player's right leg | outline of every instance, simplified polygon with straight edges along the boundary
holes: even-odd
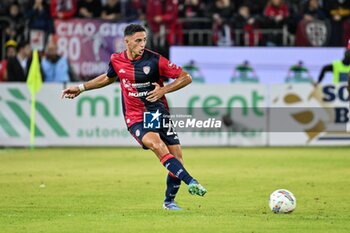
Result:
[[[204,196],[207,192],[207,191],[197,180],[193,179],[188,186],[188,190],[190,194],[195,195]],[[183,161],[181,145],[179,144],[175,145],[168,145],[168,148],[171,154],[172,154],[183,164],[184,164]]]
[[[187,171],[179,160],[174,157],[169,151],[167,146],[160,137],[159,133],[153,132],[148,132],[143,136],[142,141],[143,145],[148,148],[152,150],[157,156],[162,164],[175,176],[179,179],[185,182],[189,187],[189,191],[192,195],[196,194],[200,196],[204,196],[207,191],[204,187],[199,184]],[[181,146],[177,145],[179,147]]]
[[[174,199],[182,181],[189,184],[193,179],[188,173],[183,166],[181,162],[174,157],[169,151],[167,146],[161,139],[158,133],[152,132],[147,132],[142,139],[142,142],[144,146],[152,150],[157,156],[160,160],[163,165],[170,171],[167,177],[167,188],[165,193],[165,197],[163,205],[163,208],[169,210],[181,210],[181,208],[175,203]]]
[[[155,132],[147,132],[142,138],[142,144],[147,148],[151,149],[156,155],[159,159],[162,164],[174,175],[178,178],[183,181],[187,184],[189,184],[192,180],[193,179],[183,166],[180,161],[175,158],[169,151],[168,147],[167,146],[160,137],[159,133]]]
[[[183,166],[181,162],[170,152],[168,147],[164,142],[160,136],[158,132],[151,131],[147,129],[144,129],[142,123],[137,123],[128,129],[130,132],[143,147],[152,150],[160,160],[163,165],[177,178],[183,181],[187,184],[192,186],[197,182],[190,175]],[[182,160],[182,154],[178,153],[181,152],[181,148],[178,142],[172,141],[171,144],[178,144],[176,149],[172,149],[172,152],[180,151],[176,153],[180,160]],[[190,192],[192,194],[196,194],[198,193],[194,193]],[[174,146],[169,146],[170,147]]]

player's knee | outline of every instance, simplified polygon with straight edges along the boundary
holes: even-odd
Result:
[[[149,142],[149,147],[151,150],[156,152],[164,150],[167,148],[165,144],[162,142],[151,142],[150,144]]]
[[[182,156],[177,156],[179,155],[175,156],[176,159],[180,161],[181,164],[184,164]]]

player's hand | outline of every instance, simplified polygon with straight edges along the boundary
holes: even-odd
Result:
[[[72,99],[78,96],[81,92],[82,91],[80,91],[78,86],[71,86],[73,87],[66,88],[66,89],[62,91],[62,95],[61,98],[67,98]]]
[[[161,23],[162,21],[162,17],[158,15],[153,18],[156,23]]]
[[[147,101],[151,102],[155,102],[164,96],[164,94],[165,94],[163,90],[158,83],[153,83],[151,84],[155,86],[155,89],[149,92],[147,97],[146,98]]]

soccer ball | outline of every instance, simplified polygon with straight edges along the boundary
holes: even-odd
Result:
[[[294,195],[289,191],[285,189],[279,189],[275,191],[270,195],[269,204],[270,209],[275,213],[291,213],[296,207],[296,199]]]

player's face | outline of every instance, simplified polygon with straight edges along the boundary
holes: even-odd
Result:
[[[137,32],[130,36],[129,36],[125,38],[125,42],[127,47],[127,49],[131,54],[132,58],[137,58],[137,57],[142,55],[144,51],[147,40],[147,37],[146,32]]]

